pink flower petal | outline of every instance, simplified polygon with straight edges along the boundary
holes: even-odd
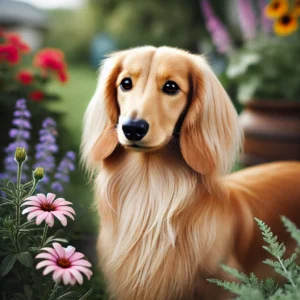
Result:
[[[76,252],[69,258],[70,262],[73,262],[80,259],[84,257],[84,254],[83,254],[79,252]]]
[[[59,257],[59,258],[63,258],[65,255],[65,251],[63,247],[58,243],[54,243],[52,244]]]
[[[37,216],[36,221],[36,225],[40,225],[48,215],[50,213],[47,211],[45,211],[43,212]]]
[[[44,260],[40,262],[36,265],[36,269],[38,269],[42,268],[46,266],[55,265],[56,267],[56,262],[55,262],[51,260]]]
[[[49,225],[47,226],[52,227],[54,224],[54,217],[52,213],[50,212],[49,212],[45,220],[45,222]]]
[[[47,201],[48,203],[52,203],[56,196],[56,195],[52,193],[48,193],[47,196]]]
[[[48,266],[44,269],[43,274],[45,276],[58,268],[56,265],[50,265],[52,266]]]
[[[62,198],[60,198],[56,199],[53,203],[55,206],[69,205],[73,205],[73,203],[68,201],[66,201]],[[59,200],[58,199],[63,199],[61,200],[57,201]]]
[[[76,249],[77,248],[71,247],[73,246],[68,246],[65,251],[65,258],[68,259],[73,255]]]
[[[65,199],[60,197],[61,198],[58,198],[53,202],[58,203],[59,203],[63,201],[67,201]]]
[[[74,220],[74,216],[69,212],[65,211],[58,211],[64,215],[68,216],[73,220]]]
[[[59,281],[61,279],[63,272],[64,274],[64,269],[58,267],[53,273],[53,280],[55,281]]]
[[[29,200],[37,202],[41,202],[39,198],[36,196],[31,196],[25,199],[26,201]]]
[[[35,206],[33,207],[29,207],[25,208],[22,212],[22,216],[23,215],[29,212],[37,210],[40,210],[40,208]]]
[[[32,218],[33,219],[38,215],[44,212],[41,210],[35,210],[37,211],[30,212],[27,217],[27,219],[29,222]]]
[[[69,267],[69,271],[80,285],[83,283],[83,278],[81,274],[78,270],[70,268]]]
[[[39,197],[40,202],[45,203],[47,200],[46,196],[44,194],[38,193],[40,194],[37,194],[38,199]]]
[[[43,252],[45,253],[41,253],[39,254],[35,257],[36,259],[40,258],[49,259],[55,262],[57,261],[57,259],[53,254],[47,253]]]
[[[58,259],[59,257],[56,251],[52,248],[48,247],[45,247],[40,250],[45,251],[46,251],[51,254],[56,258]]]
[[[91,267],[91,263],[84,259],[79,259],[81,260],[77,260],[72,262],[72,266],[82,266]]]
[[[75,266],[73,267],[72,265],[72,269],[75,269],[86,275],[87,278],[90,279],[92,274],[93,274],[92,271],[85,267],[81,266]]]
[[[68,211],[75,215],[75,212],[73,208],[68,206],[58,206],[56,209],[56,211]]]
[[[65,216],[60,212],[56,211],[52,211],[52,214],[60,221],[63,226],[66,226],[67,224],[67,220]]]
[[[22,204],[21,205],[21,206],[28,205],[26,206],[32,205],[30,206],[35,206],[40,207],[41,205],[42,204],[38,201],[26,201]]]
[[[75,277],[71,274],[71,278],[70,283],[72,286],[76,284],[76,282],[77,282]]]
[[[70,283],[71,279],[71,275],[68,269],[64,269],[63,276],[62,274],[63,282],[65,285],[66,285]]]

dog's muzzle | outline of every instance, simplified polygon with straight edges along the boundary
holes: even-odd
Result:
[[[122,129],[126,138],[131,141],[139,141],[143,139],[146,135],[149,129],[149,124],[144,120],[137,120],[127,119],[122,125]]]

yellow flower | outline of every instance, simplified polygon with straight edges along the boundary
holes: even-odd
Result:
[[[273,0],[266,6],[265,11],[265,15],[270,18],[276,18],[280,17],[288,12],[288,4],[287,0]]]
[[[17,147],[15,153],[15,161],[22,164],[25,160],[26,162],[27,157],[26,150],[24,147]]]
[[[41,180],[42,178],[43,180],[44,174],[44,168],[38,167],[37,167],[33,173],[33,178],[37,181]]]
[[[279,35],[288,35],[297,30],[298,26],[298,22],[296,16],[290,13],[287,13],[277,19],[274,24],[274,31]]]
[[[298,16],[300,16],[300,0],[295,0],[294,3],[294,13]]]

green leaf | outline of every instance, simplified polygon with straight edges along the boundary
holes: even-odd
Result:
[[[2,262],[0,266],[0,274],[2,277],[9,273],[13,267],[15,263],[17,258],[15,254],[11,254],[7,256],[6,256]]]
[[[252,65],[258,64],[260,62],[261,58],[257,53],[242,52],[242,53],[237,54],[232,57],[229,65],[227,70],[227,74],[229,78],[235,78],[243,75],[247,72],[248,68]]]
[[[0,187],[0,190],[11,196],[12,196],[12,195],[11,191],[7,188],[3,187]]]
[[[68,292],[58,297],[57,300],[68,299],[74,299],[80,297],[81,295],[80,293],[72,291]]]
[[[87,299],[88,296],[93,292],[95,287],[93,286],[90,290],[83,295],[79,300],[83,300]]]
[[[46,245],[50,243],[55,242],[68,243],[68,240],[61,238],[56,238],[55,236],[51,236],[46,240],[45,245]]]
[[[24,252],[17,254],[17,258],[21,264],[22,264],[27,267],[32,267],[33,263],[32,255],[28,252]]]
[[[238,89],[238,94],[237,96],[239,101],[243,104],[252,99],[255,97],[255,93],[257,90],[260,84],[260,79],[258,76],[254,76],[256,77],[248,78],[248,80],[239,84]]]
[[[23,288],[25,294],[28,300],[31,300],[32,298],[32,292],[33,294],[31,287],[27,285],[24,285]]]
[[[281,219],[284,224],[284,225],[286,229],[296,241],[298,245],[299,247],[300,245],[300,231],[293,222],[292,222],[288,219],[286,217],[282,216]]]

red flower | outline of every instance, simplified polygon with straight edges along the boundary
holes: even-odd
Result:
[[[22,53],[26,53],[30,52],[31,49],[28,44],[26,44],[18,34],[10,33],[6,33],[5,36],[6,39],[9,44],[13,45]]]
[[[29,93],[29,97],[32,101],[37,102],[41,102],[44,98],[45,96],[43,92],[38,90],[35,90]]]
[[[34,61],[34,65],[39,68],[45,73],[50,72],[55,73],[59,81],[64,82],[68,81],[67,80],[67,66],[64,59],[64,54],[61,50],[52,48],[47,48],[38,52],[35,57]]]
[[[2,44],[4,45],[0,45],[0,62],[5,61],[6,61],[12,64],[16,64],[19,60],[19,54],[17,49],[14,45],[8,44]]]
[[[25,85],[27,85],[31,84],[33,80],[33,76],[31,72],[26,70],[22,70],[18,72],[17,76],[17,80],[21,83]]]
[[[60,82],[64,82],[63,83],[68,81],[68,76],[66,72],[67,71],[62,71],[58,73],[58,79]]]

